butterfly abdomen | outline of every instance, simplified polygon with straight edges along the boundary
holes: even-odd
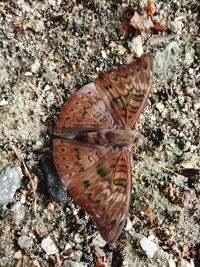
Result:
[[[78,141],[94,145],[97,145],[107,147],[111,146],[112,147],[125,147],[129,148],[133,145],[142,145],[143,143],[143,137],[137,131],[128,129],[100,129],[98,130],[92,131],[88,131],[80,135],[75,139]]]

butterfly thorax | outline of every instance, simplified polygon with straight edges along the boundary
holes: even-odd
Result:
[[[124,147],[122,146],[129,147],[133,147],[131,146],[136,145],[140,146],[144,144],[145,140],[143,136],[135,130],[125,129],[98,129],[100,130],[84,133],[82,136],[82,140],[87,143],[99,145],[107,147],[109,146],[116,147]]]

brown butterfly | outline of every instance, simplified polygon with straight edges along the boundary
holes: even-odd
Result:
[[[131,146],[143,144],[144,138],[134,128],[151,90],[153,61],[151,55],[145,54],[138,59],[130,64],[112,71],[101,74],[94,82],[84,86],[72,96],[68,100],[64,105],[58,117],[54,131],[55,136],[53,150],[55,166],[60,177],[65,186],[76,203],[88,213],[96,224],[98,230],[107,243],[111,244],[117,239],[123,228],[129,210],[131,195],[131,160],[129,152]]]

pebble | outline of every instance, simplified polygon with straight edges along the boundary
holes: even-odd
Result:
[[[28,236],[24,235],[23,235],[21,236],[20,236],[18,240],[18,244],[21,249],[30,250],[32,248],[33,242],[32,238]]]
[[[77,233],[74,235],[74,239],[75,243],[79,243],[83,242],[83,238],[81,237],[79,233]]]
[[[99,247],[103,247],[107,244],[106,243],[99,233],[93,238],[92,243],[92,244],[97,246]]]
[[[160,102],[159,101],[156,105],[156,109],[160,111],[163,111],[164,109],[164,104]]]
[[[127,221],[125,228],[126,231],[130,231],[133,227],[131,220],[128,218]]]
[[[64,252],[65,250],[65,252],[71,249],[72,248],[71,244],[67,243],[65,246]]]
[[[81,263],[74,261],[70,260],[66,260],[64,261],[62,266],[65,267],[83,267],[85,266]]]
[[[189,74],[193,74],[194,70],[191,68],[189,68]]]
[[[83,254],[84,253],[80,250],[77,250],[73,252],[73,254],[72,259],[78,262],[80,262],[81,258]]]
[[[194,106],[195,111],[196,110],[200,109],[200,101],[199,103],[195,103]]]
[[[47,255],[52,255],[58,253],[58,249],[55,244],[53,240],[52,240],[50,236],[49,236],[45,238],[44,238],[41,243],[41,244],[42,249],[46,252]]]
[[[195,267],[194,262],[191,258],[190,262],[184,259],[181,259],[180,266],[183,267]]]
[[[12,210],[14,214],[15,224],[18,224],[24,219],[25,215],[25,209],[21,202],[19,201],[17,201],[12,208]]]
[[[18,260],[22,258],[23,255],[22,254],[21,250],[17,250],[19,251],[16,251],[13,257],[13,258]]]
[[[27,77],[32,76],[32,72],[28,71],[27,73],[26,71],[24,75]]]
[[[154,58],[154,72],[159,75],[160,75],[166,79],[166,80],[170,78],[173,74],[174,73],[173,70],[176,65],[177,67],[179,55],[179,49],[180,51],[179,44],[175,41],[173,41],[169,43],[163,51],[158,50],[155,55]]]
[[[129,49],[130,49],[132,54],[138,56],[136,57],[140,57],[143,53],[144,52],[143,50],[142,43],[142,39],[140,35],[138,35],[138,36],[132,39],[133,40],[128,43]]]
[[[20,182],[23,175],[20,167],[16,165],[12,166],[10,166],[6,167],[6,169],[0,173],[0,182],[1,180],[0,187],[0,204],[4,205],[5,204],[9,203],[13,198],[16,191],[20,186]]]
[[[183,88],[183,93],[186,95],[192,95],[193,91],[193,88],[189,86],[187,86]]]
[[[169,267],[176,267],[176,261],[172,260],[174,259],[169,259],[168,262]]]
[[[38,60],[34,60],[36,61],[31,65],[31,71],[32,73],[36,73],[39,72],[40,68],[40,62]]]
[[[7,101],[4,99],[0,101],[0,107],[3,107],[8,105],[8,101]]]
[[[156,252],[158,252],[160,248],[159,247],[159,246],[148,238],[145,237],[140,240],[140,244],[142,248],[148,257],[152,258]]]
[[[103,49],[101,52],[103,58],[106,59],[107,57],[107,55],[105,51]]]

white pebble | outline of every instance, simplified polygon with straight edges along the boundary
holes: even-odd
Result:
[[[44,238],[41,243],[41,244],[42,249],[46,252],[47,255],[52,255],[58,253],[58,249],[55,244],[53,240],[52,240],[50,236],[49,236],[45,238]]]
[[[140,240],[140,244],[142,248],[148,257],[152,258],[156,252],[160,250],[159,246],[155,243],[149,239],[145,237]]]
[[[105,51],[103,49],[101,52],[103,58],[106,59],[107,57],[107,55]]]
[[[163,103],[159,102],[156,104],[156,109],[160,111],[163,111],[164,110],[164,106]]]

